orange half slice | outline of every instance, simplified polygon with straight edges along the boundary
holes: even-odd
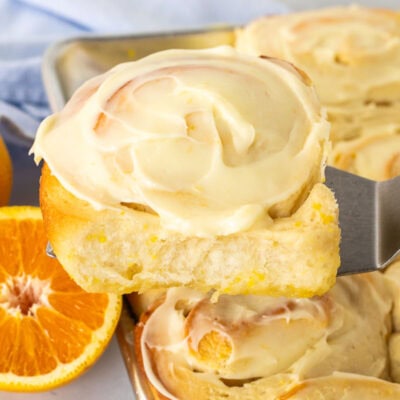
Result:
[[[46,240],[40,209],[35,207],[0,207],[0,390],[25,391],[33,391],[46,390],[65,383],[80,375],[100,356],[112,336],[120,314],[121,306],[121,296],[106,294],[87,293],[71,280],[57,260],[49,258],[45,252]]]

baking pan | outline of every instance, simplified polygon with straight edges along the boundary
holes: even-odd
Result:
[[[61,110],[73,93],[84,81],[109,69],[119,63],[135,60],[157,51],[176,48],[198,49],[226,45],[232,45],[234,41],[234,27],[225,27],[217,29],[198,31],[132,36],[96,36],[78,37],[56,43],[48,49],[44,56],[43,65],[43,78],[45,87],[51,107],[54,112]],[[128,305],[124,304],[121,317],[117,329],[116,334],[125,363],[133,388],[138,400],[154,400],[146,379],[138,366],[133,344],[134,339],[133,334],[135,322]]]

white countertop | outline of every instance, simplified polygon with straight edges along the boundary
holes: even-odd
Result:
[[[95,365],[80,377],[63,387],[46,392],[32,394],[30,393],[20,393],[0,392],[0,400],[134,400],[135,396],[126,371],[115,336],[105,352]]]

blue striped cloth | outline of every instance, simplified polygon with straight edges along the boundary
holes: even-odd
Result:
[[[11,122],[0,126],[3,131],[14,124],[26,134],[33,137],[40,122],[50,112],[41,77],[41,58],[46,47],[52,42],[75,35],[81,35],[88,32],[109,33],[132,33],[169,30],[180,28],[194,28],[217,23],[242,24],[260,15],[286,12],[286,6],[273,0],[111,0],[0,0],[0,122]]]

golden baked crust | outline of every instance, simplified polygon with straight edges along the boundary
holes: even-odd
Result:
[[[77,283],[88,291],[125,293],[175,286],[191,287],[203,291],[214,289],[221,293],[245,293],[294,296],[302,297],[325,293],[334,283],[339,260],[338,252],[340,236],[337,220],[337,205],[331,191],[322,184],[315,185],[307,199],[291,217],[277,219],[269,229],[262,229],[213,238],[203,238],[189,237],[163,229],[156,215],[128,208],[121,210],[108,209],[97,211],[92,206],[69,193],[51,173],[45,164],[42,171],[40,191],[40,202],[49,239],[60,262]]]

